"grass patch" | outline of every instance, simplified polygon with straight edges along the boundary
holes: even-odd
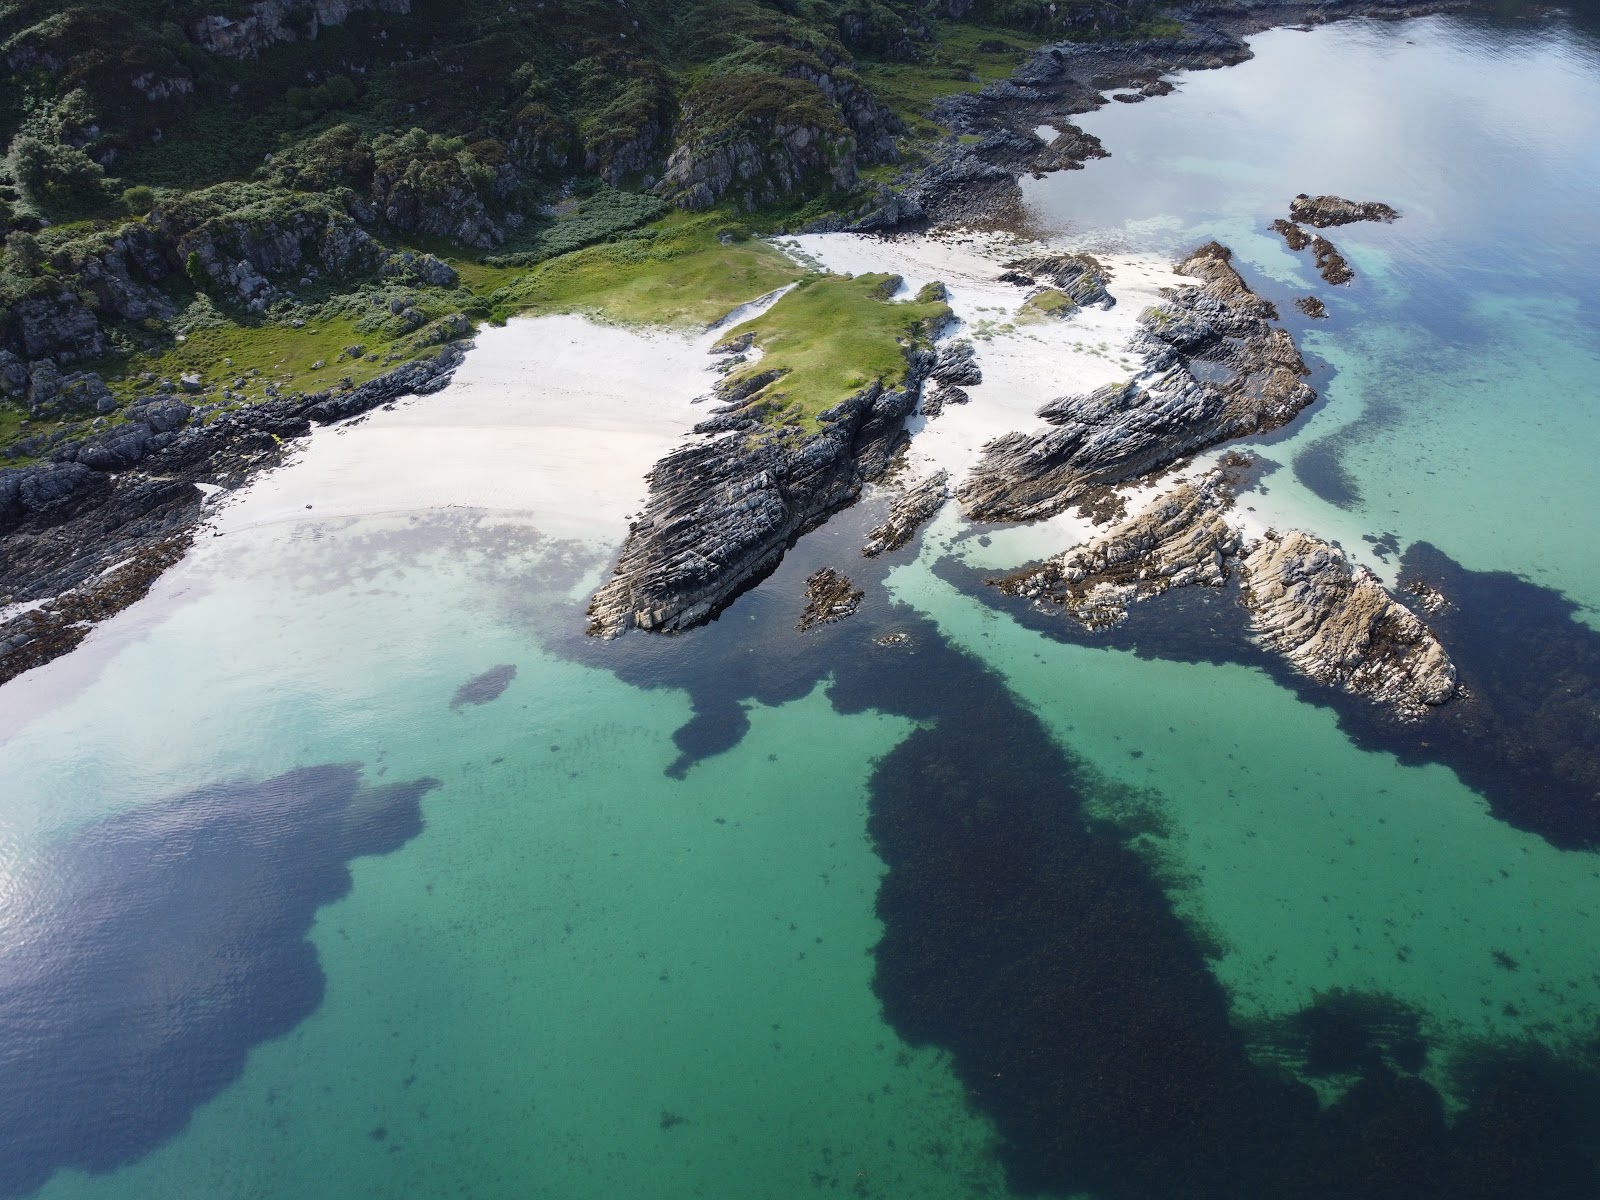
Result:
[[[250,325],[233,324],[197,330],[161,353],[135,353],[117,365],[122,377],[108,379],[108,387],[123,400],[150,394],[152,388],[139,377],[148,371],[158,379],[178,380],[184,374],[199,375],[202,386],[215,383],[217,392],[205,394],[205,402],[222,402],[221,388],[231,388],[235,379],[243,379],[245,384],[233,390],[245,398],[238,403],[251,403],[269,398],[266,389],[270,383],[281,393],[322,391],[340,386],[345,379],[356,386],[419,354],[403,340],[379,345],[356,329],[356,319],[343,316],[298,328],[273,321]],[[344,353],[346,347],[364,345],[364,353],[354,359]]]
[[[932,300],[895,301],[889,298],[900,281],[893,275],[870,274],[861,276],[817,275],[806,278],[767,312],[730,330],[725,343],[751,334],[763,353],[759,360],[736,370],[728,376],[730,383],[777,370],[784,374],[757,393],[762,418],[770,425],[798,425],[809,432],[817,428],[819,415],[878,379],[887,387],[899,387],[906,378],[909,350],[929,343],[932,333],[952,315],[947,304]]]
[[[1017,320],[1021,322],[1037,321],[1049,318],[1062,319],[1080,307],[1074,299],[1064,292],[1054,288],[1045,288],[1026,299],[1020,309]]]
[[[801,278],[805,271],[768,244],[736,235],[726,243],[717,235],[726,228],[722,218],[674,215],[628,239],[580,250],[538,265],[489,297],[500,313],[583,313],[623,322],[681,326],[708,326],[736,307]]]

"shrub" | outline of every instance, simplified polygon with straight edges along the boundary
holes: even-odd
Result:
[[[13,139],[8,154],[9,167],[13,178],[25,197],[40,207],[74,203],[91,203],[103,198],[104,170],[79,148],[48,141],[24,132]]]
[[[121,198],[123,205],[132,216],[138,217],[146,215],[155,207],[157,196],[151,186],[137,185],[123,191]]]

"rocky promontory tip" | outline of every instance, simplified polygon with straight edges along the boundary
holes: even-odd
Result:
[[[1432,632],[1414,614],[1393,599],[1370,569],[1353,566],[1339,549],[1305,532],[1293,530],[1281,535],[1270,532],[1250,548],[1240,563],[1245,583],[1245,603],[1264,644],[1283,655],[1296,668],[1318,681],[1390,705],[1403,716],[1415,718],[1452,698],[1457,688],[1456,668]]]
[[[908,543],[922,524],[938,511],[948,497],[948,472],[942,469],[908,482],[895,481],[889,513],[885,521],[870,532],[862,552],[865,557],[874,557],[884,552],[896,549]]]
[[[1179,483],[1134,516],[1085,544],[1042,564],[995,582],[1003,592],[1058,606],[1089,629],[1107,628],[1126,620],[1130,604],[1159,595],[1171,588],[1197,584],[1219,588],[1230,578],[1229,561],[1242,547],[1240,535],[1225,521],[1224,514],[1233,501],[1233,484],[1227,473],[1218,469],[1196,481]]]
[[[1400,213],[1388,204],[1376,201],[1357,202],[1331,195],[1311,196],[1303,193],[1296,196],[1290,205],[1290,215],[1293,220],[1319,228],[1325,228],[1365,221],[1391,222],[1399,217]]]
[[[1011,433],[992,441],[958,494],[970,517],[982,521],[1034,520],[1061,512],[1096,489],[1138,479],[1218,442],[1282,426],[1314,400],[1316,394],[1302,381],[1309,372],[1287,331],[1272,324],[1278,314],[1271,304],[1252,292],[1231,262],[1231,251],[1213,241],[1190,255],[1176,270],[1197,282],[1164,291],[1164,302],[1142,313],[1134,347],[1144,362],[1132,380],[1048,403],[1037,413],[1050,427],[1034,434]]]

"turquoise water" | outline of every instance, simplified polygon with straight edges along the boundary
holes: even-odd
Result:
[[[0,1038],[11,1149],[0,1192],[61,1198],[350,1196],[981,1197],[1094,1190],[1108,1196],[1266,1195],[1122,1150],[1188,1141],[1159,1122],[1168,1093],[1258,1096],[1206,1055],[1181,1053],[1188,1022],[1145,1023],[1146,996],[1216,1001],[1252,1060],[1305,1076],[1323,1106],[1352,1093],[1369,1064],[1312,1072],[1287,1048],[1280,1025],[1334,989],[1387,996],[1415,1015],[1430,1052],[1414,1073],[1469,1130],[1481,1099],[1456,1068],[1474,1047],[1534,1047],[1580,1065],[1600,1020],[1600,860],[1507,825],[1447,767],[1356,746],[1336,716],[1250,664],[1166,660],[1057,641],[947,582],[949,561],[999,564],[1005,538],[982,549],[947,512],[917,548],[870,566],[855,551],[872,513],[856,510],[802,540],[780,570],[710,627],[682,638],[589,643],[575,632],[606,556],[503,517],[437,513],[261,526],[209,541],[73,655],[0,691],[1,991],[9,1009],[49,1027],[30,998],[40,978],[113,1011],[101,1059],[30,1060],[31,1025]],[[1319,364],[1320,406],[1260,451],[1281,464],[1257,501],[1361,550],[1363,535],[1430,542],[1472,570],[1509,570],[1600,611],[1600,550],[1588,528],[1597,498],[1595,241],[1585,222],[1600,174],[1600,73],[1586,43],[1557,22],[1520,30],[1439,19],[1261,35],[1250,64],[1182,78],[1178,94],[1084,117],[1114,157],[1027,187],[1039,224],[1090,243],[1172,252],[1215,235],[1279,302],[1315,289],[1334,317],[1295,325]],[[1360,273],[1350,289],[1326,289],[1265,228],[1299,190],[1387,200],[1405,212],[1400,223],[1330,231]],[[822,563],[848,566],[869,594],[859,617],[803,638],[792,631],[804,577]],[[159,906],[136,885],[154,865],[206,916],[181,943],[160,939]],[[296,770],[356,763],[314,815],[286,801],[281,819],[243,818],[307,787]],[[1108,1073],[1029,1077],[1030,1050],[1091,1058],[1147,1029]],[[93,1111],[114,1081],[133,1088],[99,1127],[43,1136],[39,1112]],[[1082,932],[1088,908],[1052,908],[1052,880],[1095,879],[1099,939]],[[460,685],[501,665],[517,669],[500,696],[452,705]],[[1221,1130],[1241,1179],[1283,1150]],[[1454,1174],[1442,1192],[1393,1181],[1345,1194],[1476,1194]],[[1430,1164],[1434,1144],[1402,1132],[1397,1158]],[[1522,1194],[1575,1194],[1524,1171]],[[1067,1023],[1029,1044],[1038,1007]],[[144,931],[108,950],[97,929]],[[1165,905],[1193,945],[1172,948]],[[1331,1144],[1390,1146],[1376,1131]],[[918,789],[939,821],[917,826]],[[928,738],[961,747],[941,762]]]

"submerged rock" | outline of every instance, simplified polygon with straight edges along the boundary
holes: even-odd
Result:
[[[973,520],[1032,520],[1059,513],[1094,490],[1148,475],[1197,450],[1232,438],[1280,427],[1313,401],[1316,394],[1302,381],[1308,370],[1287,332],[1268,323],[1278,315],[1272,305],[1254,294],[1231,264],[1231,252],[1214,241],[1195,252],[1177,268],[1198,283],[1164,291],[1165,302],[1142,313],[1135,345],[1144,366],[1132,380],[1047,404],[1038,413],[1051,427],[1033,434],[1012,433],[992,441],[958,495]]]
[[[1265,646],[1283,655],[1297,669],[1319,681],[1394,707],[1402,716],[1417,717],[1452,698],[1457,688],[1456,668],[1432,632],[1415,615],[1394,600],[1368,568],[1353,566],[1337,548],[1305,532],[1294,530],[1282,535],[1270,533],[1252,546],[1241,562],[1247,608]]]
[[[855,587],[849,578],[830,568],[822,568],[807,580],[806,603],[797,627],[801,631],[845,619],[857,611],[864,596],[864,590]]]
[[[949,497],[948,471],[938,470],[907,483],[896,483],[889,514],[884,523],[872,529],[862,551],[865,557],[874,557],[883,552],[899,548],[909,542],[919,527],[936,513]]]
[[[1229,559],[1241,550],[1241,536],[1227,524],[1223,514],[1233,503],[1233,483],[1223,471],[1212,471],[1197,481],[1179,483],[1134,516],[1089,542],[1041,565],[993,582],[1007,593],[1058,606],[1086,627],[1099,630],[1123,622],[1131,605],[1177,587],[1198,584],[1220,588],[1230,577]]]
[[[1290,215],[1294,220],[1320,228],[1324,228],[1364,221],[1391,222],[1401,216],[1398,211],[1385,203],[1374,201],[1358,202],[1331,195],[1312,196],[1302,193],[1294,198],[1290,205]]]

